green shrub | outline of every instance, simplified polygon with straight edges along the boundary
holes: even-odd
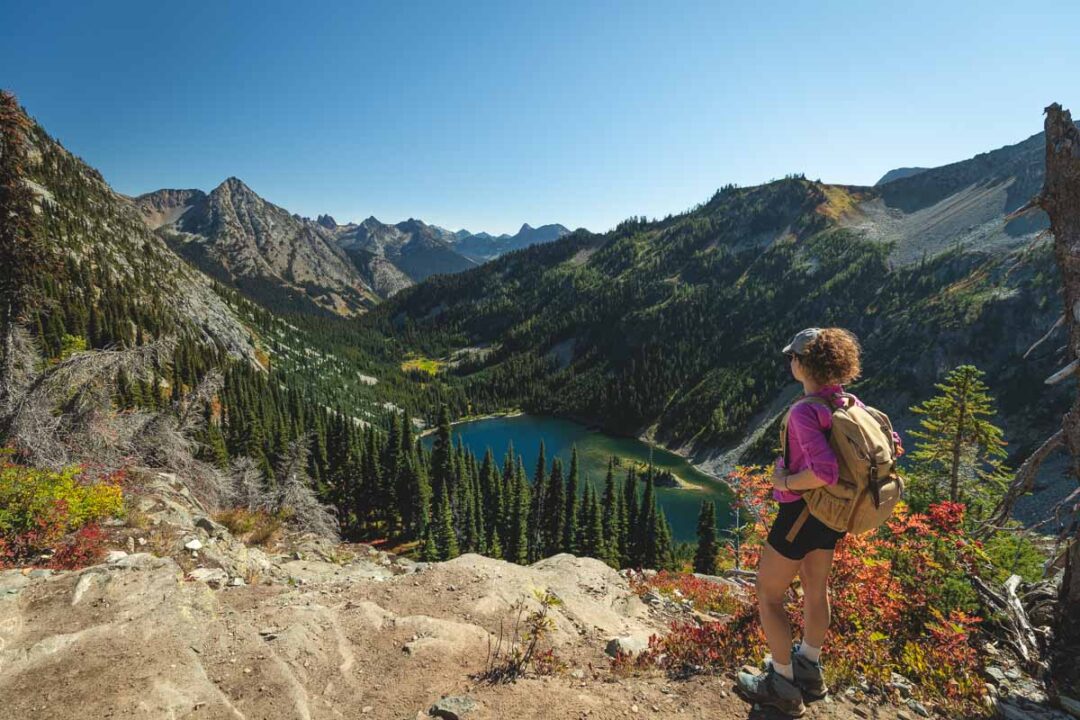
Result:
[[[93,530],[79,533],[86,528],[93,528],[102,520],[120,515],[123,511],[122,473],[97,478],[88,476],[81,467],[70,467],[58,472],[18,465],[5,461],[0,466],[0,566],[18,564],[29,561],[45,553],[64,549],[63,557],[89,560],[95,554],[81,547],[71,547],[92,539],[94,547],[100,547],[99,534]],[[73,565],[74,561],[65,560],[66,564]]]

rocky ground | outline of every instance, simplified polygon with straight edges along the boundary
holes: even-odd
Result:
[[[700,677],[678,682],[659,675],[620,677],[613,674],[605,650],[616,637],[626,647],[640,646],[682,610],[673,603],[635,595],[626,578],[597,560],[561,555],[524,567],[471,554],[428,566],[363,546],[337,545],[303,538],[266,550],[246,547],[199,510],[175,478],[161,475],[141,498],[126,525],[111,528],[117,547],[104,563],[78,571],[14,570],[0,572],[0,716],[20,720],[83,718],[470,718],[719,718],[770,717],[749,707],[732,694],[732,677]],[[536,590],[553,592],[563,603],[552,610],[551,644],[563,666],[552,674],[494,686],[474,679],[488,667],[489,647],[510,630],[518,603],[537,608]],[[881,707],[845,696],[810,706],[810,718],[917,718],[916,708]]]

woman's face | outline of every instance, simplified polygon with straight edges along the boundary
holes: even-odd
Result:
[[[802,382],[803,380],[803,369],[797,355],[791,352],[789,362],[791,373],[795,380]]]

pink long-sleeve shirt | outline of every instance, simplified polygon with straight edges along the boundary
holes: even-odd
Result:
[[[838,461],[828,442],[827,432],[831,427],[832,416],[829,409],[819,403],[799,402],[792,408],[787,427],[787,448],[790,461],[787,471],[791,474],[796,474],[810,467],[816,476],[830,486],[838,481]],[[834,408],[844,401],[840,397],[844,392],[843,386],[837,384],[825,386],[811,395],[826,398]],[[798,493],[774,489],[773,498],[782,503],[798,501],[801,497]],[[778,468],[784,468],[784,458],[779,456],[776,463]],[[893,431],[893,438],[899,448],[900,436]],[[853,401],[859,406],[865,406],[857,397]]]

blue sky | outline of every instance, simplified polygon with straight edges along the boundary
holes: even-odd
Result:
[[[1072,33],[1080,24],[1080,3],[1041,5],[993,2],[704,2],[286,2],[0,1],[0,86],[10,88],[54,136],[93,165],[121,192],[135,194],[163,187],[212,188],[229,175],[239,176],[264,197],[304,216],[330,212],[341,222],[374,215],[387,222],[416,217],[447,227],[500,232],[551,222],[603,231],[629,215],[659,216],[686,210],[725,183],[755,184],[795,172],[832,182],[870,184],[893,166],[943,164],[1021,140],[1041,129],[1041,109],[1053,99],[1080,111],[1080,44]]]

